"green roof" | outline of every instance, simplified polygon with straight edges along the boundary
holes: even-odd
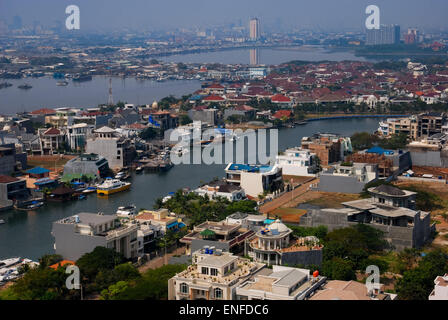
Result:
[[[96,176],[93,174],[65,174],[61,179],[62,182],[67,183],[68,183],[74,180],[81,179],[82,179],[83,176],[86,177],[90,179],[96,179]]]
[[[207,237],[214,236],[215,234],[215,232],[211,230],[207,229],[203,230],[201,233],[200,231],[200,235]]]

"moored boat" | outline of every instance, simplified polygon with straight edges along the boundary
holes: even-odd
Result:
[[[130,188],[131,184],[130,182],[125,182],[118,179],[107,178],[103,183],[97,186],[97,194],[100,195],[108,195],[116,193],[127,190]]]

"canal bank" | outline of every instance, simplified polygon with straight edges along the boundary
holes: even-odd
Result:
[[[0,218],[5,220],[6,224],[0,225],[0,259],[15,256],[19,256],[37,259],[44,254],[54,252],[51,231],[52,222],[80,212],[103,212],[108,215],[116,212],[118,206],[123,206],[134,203],[138,209],[145,208],[152,208],[155,200],[179,189],[184,187],[195,188],[202,182],[206,182],[216,177],[223,177],[225,165],[177,165],[167,172],[152,174],[133,174],[131,178],[132,185],[131,190],[113,195],[108,198],[100,198],[93,194],[89,195],[86,200],[63,203],[49,203],[35,211],[11,211],[0,213]],[[279,150],[300,145],[301,138],[319,132],[330,132],[345,135],[351,135],[356,132],[366,131],[373,132],[378,128],[378,118],[351,118],[347,119],[339,119],[315,121],[293,128],[287,128],[279,130]]]

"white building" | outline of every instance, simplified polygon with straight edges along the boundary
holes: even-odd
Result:
[[[86,145],[87,139],[92,133],[95,128],[94,124],[93,126],[86,123],[78,123],[67,127],[67,139],[70,149],[75,150],[84,150]]]
[[[443,276],[439,276],[434,280],[435,286],[429,297],[429,300],[448,300],[448,273]]]
[[[253,197],[257,197],[265,192],[273,192],[282,188],[283,187],[282,170],[277,165],[273,166],[261,165],[250,165],[230,163],[225,169],[226,175],[226,180],[231,183],[242,187],[247,195]]]
[[[86,149],[86,153],[96,153],[106,158],[109,164],[109,167],[113,169],[125,167],[131,163],[135,155],[135,148],[131,144],[129,139],[122,137],[112,128],[105,126],[92,132],[95,134],[87,140]]]
[[[208,248],[202,249],[193,253],[193,263],[187,269],[176,275],[168,281],[168,300],[235,300],[235,292],[238,285],[246,280],[256,272],[264,267],[264,264],[254,263],[247,259],[244,259],[227,252],[222,252]]]
[[[325,282],[327,278],[318,276],[314,277],[310,275],[310,270],[274,265],[272,269],[266,268],[257,273],[254,277],[238,286],[236,289],[237,300],[303,300],[309,297],[315,291],[321,287]]]
[[[317,168],[316,154],[312,153],[308,150],[303,149],[299,148],[292,148],[286,150],[283,154],[276,156],[276,165],[282,169],[283,175],[300,176],[314,176]]]
[[[198,188],[194,192],[199,195],[203,196],[207,195],[208,197],[212,199],[220,197],[226,198],[230,201],[237,201],[245,199],[245,193],[243,189],[239,186],[229,183],[224,180],[219,180],[217,181],[213,181]]]

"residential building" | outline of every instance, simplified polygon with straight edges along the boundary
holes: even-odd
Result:
[[[245,193],[243,189],[239,186],[230,183],[225,180],[216,180],[203,185],[198,188],[194,190],[195,193],[203,196],[206,195],[211,199],[221,197],[228,199],[230,201],[237,201],[245,199]]]
[[[185,270],[177,274],[168,281],[168,300],[235,300],[236,296],[236,289],[240,283],[244,282],[259,270],[263,268],[264,265],[250,261],[227,252],[223,252],[206,248],[195,252],[192,257],[193,263]]]
[[[129,139],[119,136],[117,132],[113,129],[106,126],[93,131],[93,136],[87,139],[86,153],[93,153],[105,157],[111,169],[120,168],[130,165],[136,154],[135,149],[132,145]]]
[[[186,254],[189,255],[202,248],[205,246],[213,247],[227,252],[240,253],[244,251],[244,240],[253,235],[254,231],[236,223],[235,224],[229,223],[225,220],[219,222],[207,221],[194,227],[192,231],[181,239],[180,242],[186,244]]]
[[[143,210],[137,215],[135,219],[140,223],[144,223],[146,222],[151,224],[160,226],[163,234],[165,234],[169,230],[173,231],[177,231],[185,227],[185,225],[182,221],[182,219],[177,216],[173,213],[170,213],[168,209],[163,208],[158,210]]]
[[[242,187],[247,195],[255,198],[264,193],[265,192],[273,192],[283,188],[282,171],[277,165],[272,166],[262,165],[250,165],[230,163],[225,169],[227,181],[238,186]]]
[[[119,220],[116,215],[107,215],[91,213],[81,213],[59,220],[53,223],[52,234],[55,239],[55,246],[56,254],[59,254],[66,259],[76,261],[83,255],[92,251],[97,247],[100,246],[112,249],[121,254],[128,259],[136,259],[138,251],[137,234],[138,225],[134,223],[123,224]]]
[[[210,108],[210,109],[205,106],[203,107],[196,107],[188,111],[188,115],[191,120],[196,121],[200,121],[208,124],[213,126],[216,124],[217,120],[217,109]]]
[[[440,167],[444,168],[448,167],[448,133],[439,133],[423,139],[419,141],[414,141],[407,145],[407,149],[409,150],[411,157],[412,161],[412,165],[418,166]]]
[[[39,129],[38,134],[40,139],[41,147],[40,153],[43,155],[50,155],[57,154],[64,146],[65,139],[65,135],[63,131],[57,128],[51,128],[47,129]]]
[[[420,114],[418,117],[418,137],[423,138],[431,136],[438,133],[442,133],[442,127],[447,120],[447,115],[444,113],[428,112],[430,113]]]
[[[296,239],[292,236],[292,230],[285,225],[279,220],[259,229],[256,234],[249,238],[245,242],[245,253],[255,261],[271,265],[321,265],[322,261],[322,248],[317,238],[313,237],[300,238]]]
[[[376,164],[356,163],[343,163],[341,164],[333,165],[329,168],[319,174],[320,182],[319,180],[318,188],[320,191],[329,192],[356,193],[362,192],[366,184],[375,180],[378,178],[377,166]]]
[[[247,280],[236,287],[236,300],[306,300],[325,283],[326,277],[310,275],[310,270],[274,265],[272,269],[264,268],[253,275]]]
[[[430,213],[415,209],[415,205],[416,193],[387,185],[381,185],[377,187],[369,188],[368,191],[372,197],[369,199],[364,199],[346,202],[342,203],[344,209],[328,209],[310,210],[300,218],[300,225],[309,227],[314,226],[324,225],[328,227],[329,231],[339,228],[347,227],[361,223],[366,224],[383,232],[385,238],[391,245],[393,249],[400,251],[406,248],[419,248],[429,241],[435,228],[431,223]]]
[[[107,159],[97,154],[81,154],[81,155],[68,161],[64,166],[64,175],[92,175],[99,179],[100,178],[106,178],[110,173],[110,171]]]
[[[15,172],[16,172],[17,167],[16,158],[16,151],[14,146],[12,145],[4,145],[0,146],[0,174],[3,175],[9,175]]]
[[[26,184],[26,180],[20,179],[13,177],[4,175],[0,175],[0,208],[6,205],[9,206],[18,201],[22,201],[28,199],[30,195],[30,191],[27,188]]]
[[[345,155],[352,152],[351,141],[349,137],[341,137],[337,135],[333,134],[325,133],[319,133],[309,137],[303,137],[301,141],[301,148],[304,149],[310,150],[310,152],[316,154],[322,166],[327,166],[332,163],[338,162],[343,160]]]
[[[346,157],[346,161],[351,162],[368,163],[377,165],[378,177],[389,177],[394,175],[398,175],[410,169],[411,165],[411,155],[409,151],[403,150],[386,150],[380,147],[376,146],[369,149],[352,154]]]
[[[291,176],[313,176],[317,173],[318,169],[318,162],[315,154],[307,150],[297,147],[295,148],[291,148],[286,150],[282,153],[276,156],[276,165],[283,170],[281,174]]]
[[[438,276],[434,281],[434,285],[435,283],[434,289],[429,296],[428,300],[448,300],[448,273],[443,276]]]
[[[395,134],[405,134],[409,136],[412,140],[416,140],[419,135],[418,130],[419,126],[418,124],[419,122],[416,116],[410,116],[412,117],[400,118],[390,118],[385,121],[387,122],[380,122],[380,126],[378,130],[379,133],[384,136],[389,137]]]
[[[71,126],[68,126],[66,131],[67,133],[67,139],[68,145],[71,150],[84,151],[85,149],[87,139],[92,133],[96,126],[83,123],[79,123]]]

